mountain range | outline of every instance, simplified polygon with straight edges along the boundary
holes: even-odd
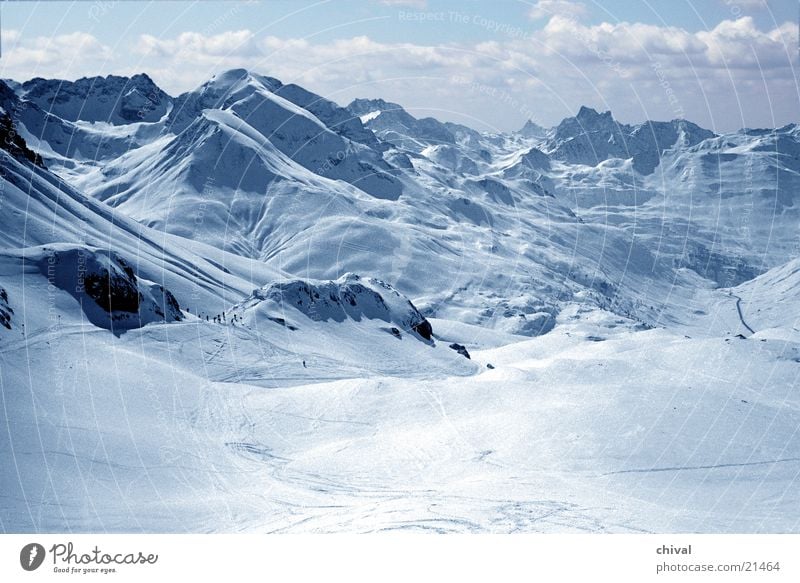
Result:
[[[0,454],[3,465],[3,529],[11,531],[367,531],[402,528],[450,531],[797,531],[798,514],[800,286],[800,126],[715,133],[683,119],[626,124],[586,106],[551,129],[528,122],[517,132],[494,134],[411,114],[400,105],[379,99],[357,99],[345,107],[298,86],[242,69],[220,73],[193,90],[173,98],[144,74],[64,80],[0,81],[0,243],[0,347],[5,425],[14,428]]]

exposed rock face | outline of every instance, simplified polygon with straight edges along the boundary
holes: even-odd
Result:
[[[11,328],[11,317],[13,313],[13,309],[9,306],[7,293],[4,288],[0,287],[0,325],[1,325],[10,330]]]
[[[432,328],[430,324],[427,320],[423,319],[423,321],[418,324],[413,326],[413,330],[426,340],[432,340]]]
[[[98,267],[96,271],[86,274],[84,278],[84,288],[86,292],[101,308],[110,313],[116,311],[132,313],[137,313],[142,297],[136,284],[136,277],[131,267],[121,258],[115,257],[117,265],[123,269],[121,273],[111,265],[107,267]]]
[[[9,114],[0,109],[0,148],[6,151],[12,156],[18,160],[26,160],[43,169],[44,165],[41,156],[29,149],[25,141],[17,132],[13,122]],[[2,173],[2,168],[0,168],[0,173]]]
[[[98,326],[114,330],[136,328],[152,322],[169,322],[182,320],[183,316],[178,302],[172,293],[161,285],[139,278],[129,263],[116,253],[89,247],[63,244],[39,248],[37,262],[41,271],[52,285],[67,292],[78,300],[88,320]]]
[[[456,343],[451,343],[449,347],[468,359],[471,359],[470,355],[466,347],[460,344]]]

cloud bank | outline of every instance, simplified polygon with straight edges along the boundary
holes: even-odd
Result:
[[[320,43],[311,38],[284,38],[251,30],[211,32],[185,32],[166,39],[144,34],[109,47],[87,32],[47,38],[27,38],[12,29],[3,31],[4,50],[0,76],[24,80],[34,75],[67,78],[108,73],[127,74],[144,71],[173,95],[197,86],[215,72],[234,67],[244,67],[304,86],[343,104],[356,97],[381,97],[397,101],[416,113],[459,121],[484,129],[508,130],[521,126],[528,117],[546,126],[574,113],[582,103],[600,109],[611,109],[622,121],[684,117],[720,131],[746,126],[773,126],[796,120],[798,110],[797,25],[789,22],[761,31],[749,16],[722,21],[708,31],[690,32],[677,27],[625,22],[588,25],[581,22],[585,5],[559,0],[543,0],[531,5],[530,18],[548,18],[543,27],[529,30],[457,13],[418,13],[439,19],[442,25],[491,27],[494,41],[432,45],[380,42],[363,35]],[[419,26],[399,9],[396,26]]]

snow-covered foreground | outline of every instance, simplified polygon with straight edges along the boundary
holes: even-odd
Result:
[[[692,336],[661,330],[638,331],[615,315],[574,305],[564,310],[550,335],[473,351],[470,362],[438,341],[434,348],[414,338],[385,335],[372,320],[308,326],[307,330],[268,332],[190,319],[176,323],[151,325],[116,336],[87,323],[65,322],[57,332],[34,332],[2,352],[2,418],[11,447],[2,451],[3,528],[8,531],[151,531],[362,532],[403,529],[449,532],[580,531],[796,532],[800,526],[800,410],[798,338]],[[721,294],[703,329],[728,317],[736,305]],[[470,326],[472,345],[498,343],[494,333]],[[290,334],[303,335],[305,367],[287,339]],[[347,372],[356,351],[362,368],[356,377]],[[464,325],[452,325],[465,337]]]

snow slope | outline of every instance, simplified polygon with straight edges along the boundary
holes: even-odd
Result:
[[[87,254],[94,255],[100,250],[117,253],[131,266],[137,275],[163,286],[176,296],[180,304],[192,309],[196,306],[219,310],[242,298],[255,286],[283,276],[280,272],[263,265],[226,253],[200,241],[192,241],[147,228],[106,206],[75,191],[49,172],[0,152],[3,162],[2,193],[3,214],[7,218],[0,236],[0,245],[7,250],[15,250],[24,259],[23,249],[55,243],[65,243],[91,247]]]
[[[795,259],[783,265],[772,269],[754,279],[744,283],[731,290],[731,295],[739,299],[739,312],[742,320],[754,333],[763,336],[773,333],[795,342],[794,357],[796,361],[800,361],[800,325],[800,260]]]
[[[337,323],[341,353],[321,337],[320,354],[292,352],[272,343],[244,341],[244,328],[191,322],[148,326],[112,340],[91,330],[63,330],[57,346],[47,346],[46,337],[2,352],[3,362],[36,362],[38,366],[2,366],[4,415],[16,425],[4,457],[3,491],[18,501],[3,508],[6,530],[141,531],[369,532],[395,530],[449,532],[796,532],[798,526],[796,477],[798,470],[796,363],[776,362],[755,343],[729,344],[718,338],[692,340],[661,330],[604,329],[604,341],[588,339],[613,320],[607,313],[573,311],[551,334],[509,346],[472,353],[484,372],[463,377],[467,370],[431,368],[420,357],[436,350],[417,340],[378,333],[362,340],[363,329]],[[348,351],[365,341],[379,354],[393,343],[386,361],[394,370],[381,372],[374,361],[357,371]],[[466,367],[471,362],[443,346],[455,365]],[[336,381],[326,377],[330,372],[353,375]],[[56,366],[63,371],[55,380],[45,371]],[[257,365],[272,377],[257,378]]]

